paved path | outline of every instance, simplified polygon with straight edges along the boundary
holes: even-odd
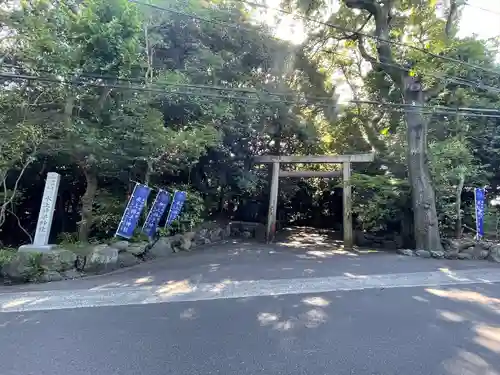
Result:
[[[372,252],[343,252],[328,245],[288,244],[280,245],[228,244],[103,276],[74,281],[5,289],[0,294],[0,351],[2,355],[2,375],[79,375],[88,374],[119,375],[298,374],[311,375],[334,374],[391,375],[500,375],[500,267],[487,262],[436,261]]]

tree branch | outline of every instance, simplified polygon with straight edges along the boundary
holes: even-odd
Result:
[[[377,40],[377,48],[378,58],[384,70],[397,85],[401,86],[403,82],[400,69],[394,67],[395,63],[390,44],[386,41],[389,41],[389,22],[392,4],[392,1],[387,1],[385,5],[381,6],[376,0],[343,0],[347,8],[354,9],[364,10],[374,17],[375,21],[375,36]],[[365,54],[365,58],[370,55]],[[369,61],[373,63],[373,58]]]
[[[371,19],[372,19],[373,15],[371,14],[369,14],[369,15],[359,28],[351,34],[350,35],[344,34],[342,38],[337,38],[335,39],[342,40],[355,40],[359,38],[359,34]]]
[[[22,225],[21,221],[19,217],[13,210],[13,205],[11,201],[11,208],[6,210],[8,211],[7,212],[16,218],[18,226],[24,233],[28,236],[30,243],[33,243],[33,239],[31,235]]]
[[[358,44],[358,49],[362,57],[373,65],[376,64],[378,64],[378,60],[374,57],[369,54],[364,45],[364,38],[360,35],[357,36]]]
[[[448,11],[447,18],[445,26],[445,34],[448,39],[451,36],[452,28],[455,22],[457,21],[458,9],[457,1],[455,0],[450,0],[450,6]]]
[[[444,32],[447,39],[451,38],[453,24],[457,21],[458,11],[458,7],[457,0],[450,0],[450,5],[448,11]],[[441,91],[445,89],[447,85],[447,81],[438,80],[433,86],[433,87],[429,89],[424,92],[425,98],[427,100],[432,98],[438,95]]]

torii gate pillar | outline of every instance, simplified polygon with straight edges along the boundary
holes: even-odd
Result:
[[[266,241],[270,242],[274,240],[276,229],[276,223],[279,183],[279,177],[296,177],[300,178],[313,177],[319,177],[328,178],[343,176],[343,232],[344,248],[348,249],[352,249],[354,244],[352,221],[352,198],[351,175],[351,164],[359,162],[372,162],[374,159],[374,154],[352,154],[354,155],[320,156],[276,156],[270,155],[254,157],[255,163],[272,163],[272,173],[268,216],[266,236]],[[342,172],[336,171],[282,171],[280,168],[280,163],[342,163]]]

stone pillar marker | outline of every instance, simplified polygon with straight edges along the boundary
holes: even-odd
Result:
[[[19,248],[19,251],[24,252],[46,252],[51,250],[56,245],[49,245],[48,243],[53,219],[60,181],[60,174],[53,172],[49,172],[47,175],[42,201],[39,213],[34,240],[33,244],[24,245]]]

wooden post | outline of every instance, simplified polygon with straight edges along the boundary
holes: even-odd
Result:
[[[272,178],[266,236],[268,242],[273,241],[276,229],[276,218],[279,177],[285,177],[300,178],[313,177],[328,178],[337,177],[339,172],[335,171],[280,171],[280,163],[343,163],[343,171],[342,173],[344,182],[343,195],[343,207],[344,247],[348,249],[352,249],[354,244],[352,222],[352,202],[351,179],[351,163],[372,162],[375,156],[374,154],[353,154],[349,155],[308,155],[304,156],[296,155],[285,156],[281,155],[264,155],[254,157],[254,162],[259,163],[273,163]]]
[[[345,249],[352,249],[354,244],[353,243],[352,212],[352,200],[351,177],[351,162],[344,162],[343,165],[343,229],[344,237],[343,235],[344,245]]]
[[[269,242],[273,241],[275,235],[276,229],[276,219],[278,199],[279,176],[280,164],[279,162],[273,162],[272,171],[272,176],[270,192],[269,206],[268,215],[266,236],[266,240],[269,244]]]

